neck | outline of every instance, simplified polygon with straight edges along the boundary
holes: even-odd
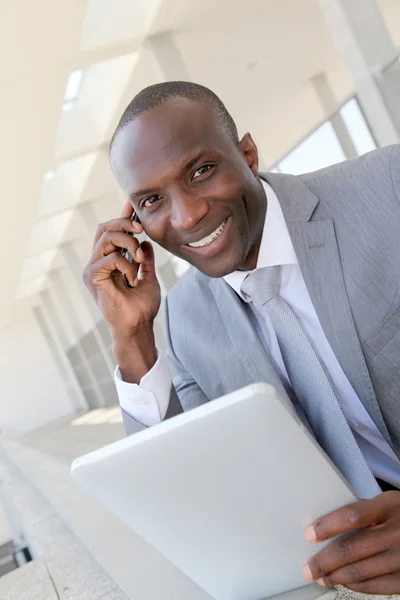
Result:
[[[251,245],[245,260],[238,270],[249,271],[256,268],[260,249],[267,209],[267,197],[263,186],[261,180],[259,181],[260,189],[259,201],[255,204],[256,212],[252,215],[248,215],[252,218],[249,219],[250,225],[250,231],[255,232],[254,236],[251,241]]]

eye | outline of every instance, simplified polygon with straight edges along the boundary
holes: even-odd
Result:
[[[141,207],[149,207],[155,204],[160,198],[161,197],[157,195],[153,195],[144,199],[141,203]]]
[[[192,180],[196,179],[199,177],[200,177],[206,173],[214,168],[214,165],[210,164],[205,164],[196,169],[197,170],[193,173]]]

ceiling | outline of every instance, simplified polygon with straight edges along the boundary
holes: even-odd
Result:
[[[2,181],[0,208],[2,231],[0,238],[3,279],[0,297],[0,328],[17,318],[21,307],[35,301],[36,294],[48,284],[48,271],[64,265],[59,247],[67,241],[73,241],[83,264],[88,257],[91,239],[79,208],[90,203],[98,220],[111,218],[119,213],[123,198],[111,175],[107,159],[107,145],[122,111],[134,95],[146,85],[174,77],[174,68],[165,64],[165,55],[156,52],[150,40],[163,35],[171,39],[182,58],[182,72],[190,79],[209,86],[224,100],[242,132],[251,130],[258,144],[265,165],[272,165],[325,117],[309,79],[321,71],[327,75],[339,102],[353,93],[351,80],[327,30],[316,0],[202,0],[82,0],[2,0],[0,4],[0,132],[0,158]],[[380,0],[379,5],[396,44],[400,45],[400,3],[396,0]],[[83,68],[83,77],[77,100],[69,105],[69,110],[62,109],[69,73]]]

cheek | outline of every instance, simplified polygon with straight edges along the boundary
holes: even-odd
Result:
[[[238,201],[238,199],[242,196],[246,186],[245,182],[234,172],[228,171],[230,172],[225,172],[218,177],[210,190],[211,194],[215,194],[217,198],[225,199],[233,203]]]
[[[161,211],[155,211],[155,212],[142,219],[142,224],[149,238],[162,246],[162,241],[165,237],[168,229],[168,220],[165,215],[162,214]]]
[[[180,257],[180,246],[176,239],[175,233],[172,229],[168,224],[169,223],[162,223],[152,224],[147,230],[148,238],[168,252],[173,254]]]

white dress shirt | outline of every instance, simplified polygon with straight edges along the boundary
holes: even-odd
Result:
[[[282,274],[280,288],[280,295],[290,306],[299,319],[313,345],[320,360],[325,366],[330,376],[335,392],[344,414],[369,465],[375,476],[400,488],[400,462],[377,428],[346,377],[322,329],[304,281],[290,237],[280,204],[273,189],[263,181],[268,200],[268,206],[256,269],[276,265],[282,265]],[[116,371],[116,384],[121,407],[136,420],[147,426],[156,425],[167,413],[171,380],[165,360],[160,354],[156,364],[141,380],[140,385],[123,382],[118,367]],[[269,319],[257,312],[251,303],[245,303],[251,318],[268,356],[290,395],[290,383],[273,327]],[[236,271],[223,278],[245,302],[240,290],[242,283],[248,272]]]

